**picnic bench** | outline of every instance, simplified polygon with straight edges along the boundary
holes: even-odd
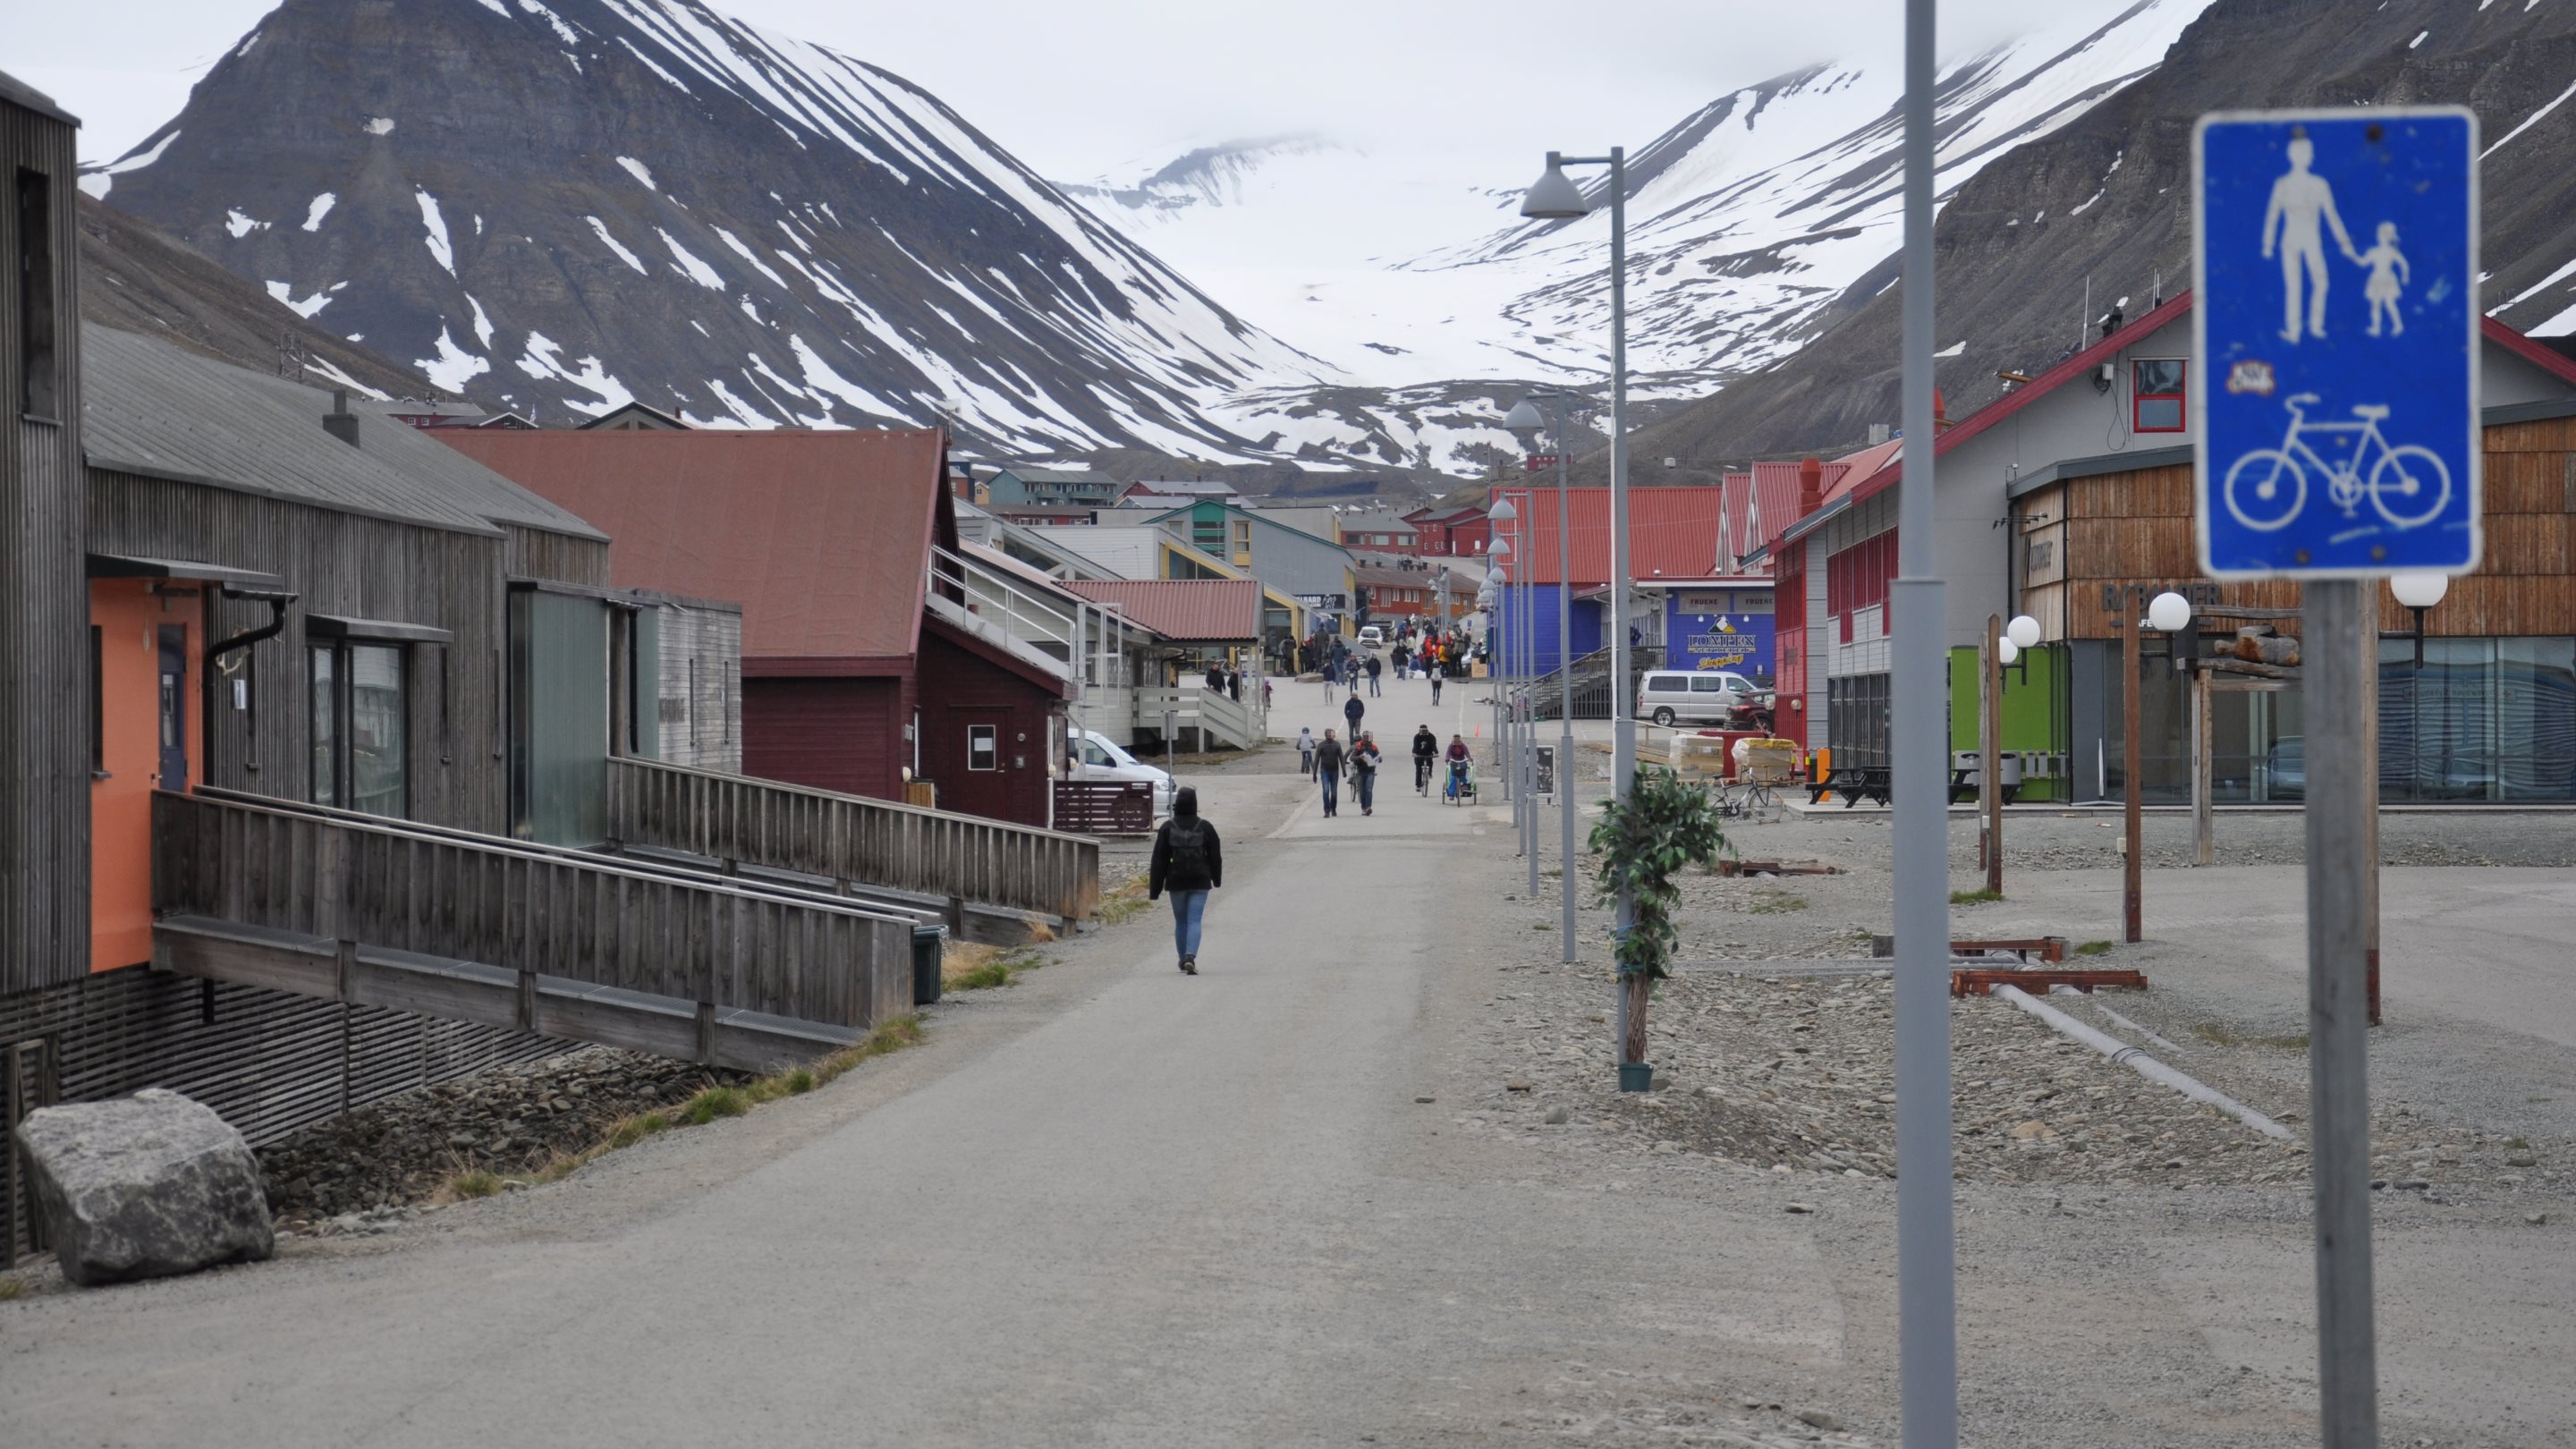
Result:
[[[1841,793],[1846,809],[1865,796],[1883,806],[1891,805],[1890,768],[1880,766],[1838,767],[1809,784],[1811,806],[1821,804],[1826,797],[1835,793]]]
[[[1979,771],[1974,767],[1957,767],[1950,772],[1949,791],[1949,803],[1954,804],[1979,797],[1979,785],[1975,778]],[[2006,803],[2013,803],[2020,787],[2016,784],[2006,784],[2001,787],[2002,800]]]

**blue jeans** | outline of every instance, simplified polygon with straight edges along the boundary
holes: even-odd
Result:
[[[1195,956],[1199,949],[1203,919],[1211,892],[1205,889],[1191,890],[1174,889],[1168,892],[1173,907],[1176,950],[1180,956]]]
[[[1373,809],[1373,788],[1376,775],[1374,770],[1358,772],[1353,778],[1353,794],[1356,802],[1365,812]]]
[[[1338,802],[1338,778],[1335,772],[1328,770],[1320,770],[1322,800],[1324,813],[1328,816],[1336,814]]]

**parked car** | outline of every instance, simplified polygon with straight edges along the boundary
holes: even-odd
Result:
[[[2267,751],[2264,764],[2268,799],[2275,801],[2304,800],[2305,778],[2303,736],[2288,736],[2280,739]]]
[[[1663,727],[1681,723],[1725,724],[1731,709],[1761,693],[1752,680],[1742,674],[1720,670],[1683,671],[1675,670],[1650,670],[1643,675],[1636,704],[1637,715]]]
[[[1358,634],[1358,646],[1365,651],[1373,652],[1383,646],[1385,642],[1384,630],[1381,626],[1373,624],[1362,627]]]
[[[1172,778],[1162,769],[1139,761],[1125,749],[1096,731],[1081,730],[1072,732],[1070,746],[1073,757],[1072,778],[1079,781],[1150,782],[1154,788],[1154,809],[1158,816],[1169,813],[1174,792]]]

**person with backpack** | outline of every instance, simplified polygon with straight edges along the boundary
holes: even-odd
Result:
[[[1371,733],[1363,732],[1357,736],[1350,753],[1354,797],[1361,806],[1364,817],[1373,815],[1373,787],[1376,773],[1384,758]]]
[[[1149,864],[1149,900],[1160,898],[1168,889],[1172,898],[1179,971],[1196,976],[1202,926],[1210,893],[1222,884],[1221,842],[1214,827],[1199,817],[1196,789],[1183,786],[1175,795],[1171,816],[1158,830]]]
[[[1345,759],[1345,749],[1328,727],[1315,753],[1316,774],[1321,783],[1324,818],[1333,818],[1337,815],[1339,778]]]
[[[1440,747],[1435,734],[1425,724],[1420,726],[1412,740],[1412,756],[1414,761],[1417,794],[1427,796],[1435,758],[1438,754]]]
[[[1317,744],[1309,727],[1301,727],[1296,743],[1300,758],[1301,776],[1312,779],[1315,771],[1315,756]]]

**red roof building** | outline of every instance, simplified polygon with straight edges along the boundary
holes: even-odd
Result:
[[[1123,617],[1182,645],[1247,645],[1257,642],[1261,636],[1262,586],[1254,579],[1128,580],[1067,580],[1059,581],[1059,587],[1094,603],[1116,607]]]
[[[1633,576],[1643,585],[1659,579],[1698,580],[1734,574],[1732,565],[1718,558],[1718,534],[1724,503],[1720,486],[1630,488],[1630,561]],[[1511,500],[1519,517],[1500,530],[1513,544],[1512,571],[1515,580],[1548,588],[1559,582],[1557,540],[1558,490],[1511,487],[1494,489],[1494,498]],[[1572,579],[1578,590],[1606,586],[1612,570],[1608,488],[1579,486],[1566,492]]]
[[[941,807],[1043,826],[1050,816],[1049,763],[1061,755],[1066,683],[1058,673],[974,628],[956,585],[933,578],[934,548],[956,552],[958,540],[942,435],[935,431],[440,431],[433,434],[524,487],[592,522],[611,536],[611,582],[743,604],[743,755],[746,774],[876,798],[904,799],[907,777],[933,781]],[[947,608],[927,603],[935,587]]]

